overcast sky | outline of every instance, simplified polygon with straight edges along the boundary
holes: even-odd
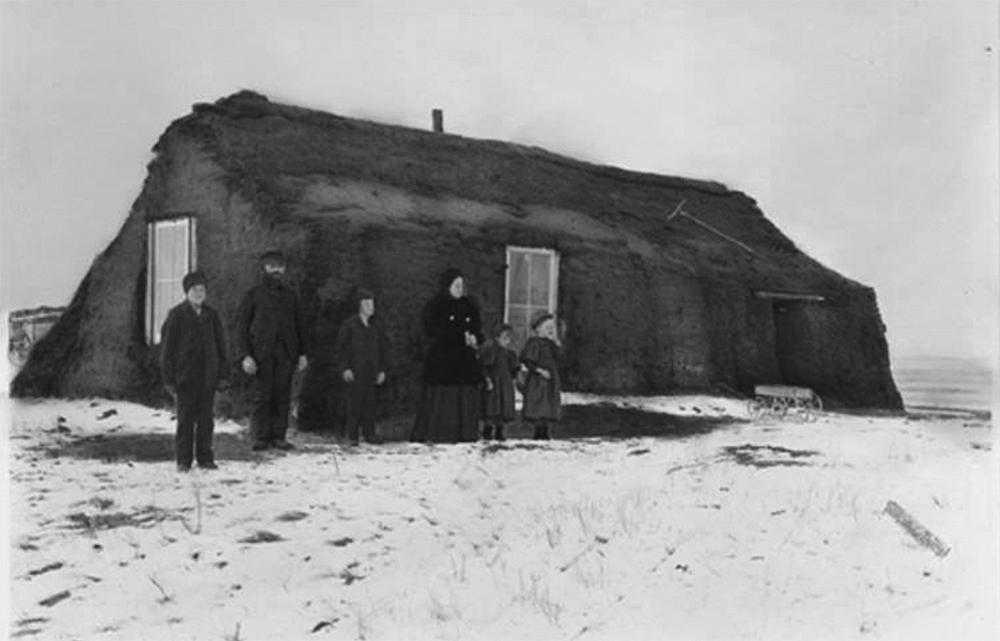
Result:
[[[997,2],[467,2],[23,2],[4,0],[0,2],[0,307],[4,311],[45,304],[66,305],[92,261],[115,235],[141,188],[153,143],[171,121],[189,112],[191,107],[248,87],[276,100],[389,123],[429,129],[431,108],[442,107],[449,133],[532,144],[581,159],[638,170],[716,180],[753,196],[769,218],[807,252],[838,272],[876,288],[893,356],[925,353],[976,357],[995,351],[998,334],[998,6]]]

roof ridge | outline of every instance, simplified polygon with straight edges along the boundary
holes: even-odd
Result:
[[[193,116],[214,113],[233,118],[259,118],[275,116],[299,120],[323,119],[354,127],[375,127],[388,130],[394,130],[432,140],[446,135],[450,141],[473,145],[495,152],[503,150],[524,155],[556,165],[628,182],[694,190],[717,194],[727,194],[751,198],[745,193],[733,190],[722,182],[624,168],[612,165],[596,163],[561,154],[538,146],[490,138],[479,138],[453,133],[442,134],[406,125],[381,122],[338,114],[320,109],[272,101],[265,95],[252,90],[244,89],[218,99],[215,103],[195,103],[192,107]]]

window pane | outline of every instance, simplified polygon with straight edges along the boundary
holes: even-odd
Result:
[[[516,350],[520,351],[529,334],[529,319],[528,315],[529,311],[527,307],[518,305],[510,305],[509,310],[508,322],[514,329],[513,346]]]
[[[187,237],[185,226],[177,223],[174,227],[171,241],[172,247],[172,270],[167,277],[171,280],[182,280],[187,270]]]
[[[152,305],[149,332],[153,342],[159,343],[162,325],[170,308],[183,300],[182,279],[191,268],[189,252],[189,231],[191,224],[191,219],[154,222],[153,242],[155,246],[149,249],[153,260],[153,272],[150,279]]]
[[[552,283],[557,263],[555,253],[550,250],[520,250],[508,248],[509,268],[507,272],[508,284],[508,295],[505,305],[508,322],[515,328],[515,346],[520,349],[531,333],[530,324],[533,319],[544,312],[555,311],[550,305],[550,300],[553,296]]]
[[[154,289],[154,302],[153,311],[154,335],[158,343],[160,332],[168,310],[169,311],[169,304],[172,293],[170,289],[158,283]]]
[[[178,302],[183,296],[181,281],[186,265],[186,236],[184,226],[176,221],[159,223],[156,235],[158,260],[156,266],[155,296],[154,315],[155,329],[158,339],[160,329],[170,308]]]
[[[530,293],[529,304],[533,306],[542,306],[548,309],[551,268],[551,254],[533,253],[531,255],[530,282]]]
[[[510,264],[507,274],[509,286],[509,304],[523,305],[528,303],[529,255],[523,252],[510,251]]]
[[[175,234],[172,226],[161,223],[157,225],[154,236],[156,245],[155,250],[155,283],[168,279],[174,271],[173,263],[174,261],[174,238]]]

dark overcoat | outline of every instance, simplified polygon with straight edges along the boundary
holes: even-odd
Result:
[[[353,315],[343,323],[336,339],[335,352],[336,372],[340,374],[349,369],[357,376],[364,372],[374,376],[381,372],[387,372],[389,365],[389,344],[388,337],[373,317],[366,327],[358,315]]]
[[[516,416],[515,408],[514,377],[520,368],[520,361],[517,353],[510,349],[504,347],[494,341],[488,341],[483,347],[480,352],[481,363],[485,374],[492,384],[492,389],[483,389],[483,419],[501,419],[507,421],[513,420]]]
[[[237,313],[236,339],[241,359],[248,355],[258,362],[268,361],[280,355],[293,360],[306,353],[304,317],[298,294],[290,285],[266,278],[248,291]]]
[[[476,336],[478,344],[482,344],[481,320],[478,306],[468,297],[454,298],[447,295],[438,295],[425,306],[422,316],[425,333],[433,341],[425,360],[424,381],[426,385],[477,385],[482,382],[483,376],[476,349],[467,345],[465,335],[466,331]]]
[[[162,328],[162,337],[160,359],[161,371],[165,385],[181,391],[198,388],[215,389],[219,382],[228,378],[229,372],[224,334],[219,314],[210,306],[203,304],[199,315],[191,303],[185,300],[170,310]]]
[[[532,420],[559,420],[561,413],[561,383],[559,373],[559,365],[560,347],[551,339],[535,336],[528,339],[521,353],[521,361],[528,370],[523,395],[523,405],[522,412],[525,419]],[[547,379],[539,373],[539,368],[547,370],[551,376]]]

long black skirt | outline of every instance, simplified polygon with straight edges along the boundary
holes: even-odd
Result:
[[[411,441],[444,443],[469,442],[478,440],[481,409],[481,395],[479,385],[426,385],[411,435]]]

